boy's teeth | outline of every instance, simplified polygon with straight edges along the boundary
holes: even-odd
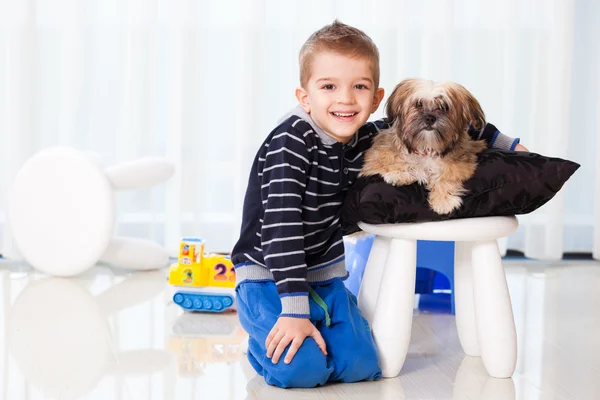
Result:
[[[333,114],[336,116],[343,117],[347,117],[355,115],[357,113],[338,113],[334,112]]]

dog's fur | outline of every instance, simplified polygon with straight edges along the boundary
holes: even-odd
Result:
[[[398,84],[391,95],[386,106],[387,117],[391,124],[390,128],[382,132],[374,139],[372,147],[365,154],[365,161],[360,176],[381,175],[387,183],[399,186],[420,182],[430,191],[428,200],[431,207],[437,214],[448,214],[461,206],[464,192],[463,182],[472,177],[476,168],[477,156],[486,146],[484,142],[472,140],[467,132],[469,125],[481,129],[485,124],[484,114],[478,102],[468,90],[456,83],[439,83],[418,79],[407,79]]]

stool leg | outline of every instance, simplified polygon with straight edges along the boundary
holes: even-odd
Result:
[[[470,242],[456,242],[455,247],[454,276],[454,293],[456,316],[456,323],[458,335],[461,345],[465,353],[470,356],[480,356],[480,353],[474,307],[473,296],[472,246]]]
[[[388,255],[391,239],[381,236],[376,236],[371,249],[364,272],[358,295],[358,305],[363,315],[372,326],[373,321],[373,317],[375,310],[378,296],[380,292],[380,287],[384,268]]]
[[[475,242],[472,249],[474,306],[479,342],[483,364],[490,376],[497,378],[511,378],[516,366],[517,346],[514,319],[507,283],[498,246],[495,240]]]
[[[381,281],[380,290],[372,325],[373,334],[378,350],[383,377],[394,377],[398,375],[404,363],[408,350],[412,325],[416,271],[416,240],[392,239],[390,246]]]

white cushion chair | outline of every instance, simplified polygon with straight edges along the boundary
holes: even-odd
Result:
[[[454,285],[455,295],[456,323],[461,346],[468,356],[480,356],[489,375],[496,378],[507,378],[512,376],[516,365],[517,350],[515,325],[507,283],[496,239],[504,237],[515,231],[519,225],[515,216],[460,219],[436,222],[371,225],[362,222],[357,225],[364,231],[376,235],[364,274],[359,293],[359,307],[371,325],[374,338],[378,348],[383,377],[393,377],[399,374],[407,355],[412,325],[416,271],[416,248],[418,240],[455,241]]]

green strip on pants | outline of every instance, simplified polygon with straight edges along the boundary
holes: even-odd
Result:
[[[309,286],[309,293],[312,298],[318,306],[319,306],[324,310],[325,316],[325,324],[328,328],[329,327],[331,322],[330,317],[328,312],[328,308],[326,304],[322,298],[311,288]]]

